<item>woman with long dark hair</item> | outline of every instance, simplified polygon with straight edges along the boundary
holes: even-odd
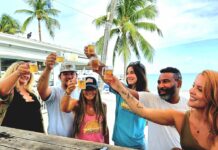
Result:
[[[102,102],[96,79],[93,77],[86,77],[86,89],[83,89],[80,94],[79,100],[71,99],[70,94],[73,90],[75,88],[75,84],[74,84],[70,81],[69,81],[65,96],[62,98],[61,103],[61,110],[64,112],[69,112],[73,111],[75,115],[74,122],[72,137],[74,137],[78,139],[91,141],[110,144],[109,143],[109,135],[107,126],[106,111],[106,106],[107,105]]]

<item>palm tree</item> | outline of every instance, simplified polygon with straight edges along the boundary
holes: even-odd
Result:
[[[130,59],[131,53],[135,54],[138,59],[141,59],[140,52],[141,51],[145,59],[151,62],[153,61],[154,49],[149,43],[143,36],[140,32],[147,31],[153,32],[156,31],[162,37],[162,31],[153,23],[148,20],[153,20],[157,15],[157,10],[155,5],[154,0],[118,0],[115,10],[114,14],[114,18],[112,22],[112,28],[110,31],[110,39],[116,36],[116,42],[114,46],[113,53],[113,66],[116,56],[123,54],[122,55],[124,63],[124,68],[126,68],[127,61]],[[95,25],[98,27],[104,26],[106,22],[107,16],[102,16],[94,20]],[[104,37],[103,35],[96,43],[96,48],[98,53],[102,53]],[[109,8],[111,6],[108,6],[108,10]],[[125,71],[124,74],[125,77]]]
[[[11,34],[15,34],[20,32],[20,26],[17,20],[16,20],[10,16],[6,14],[2,14],[2,16],[0,18],[0,32]]]
[[[56,9],[48,7],[47,0],[26,0],[27,4],[33,9],[31,10],[24,9],[18,10],[16,10],[16,13],[25,13],[29,15],[29,16],[24,22],[22,27],[22,31],[25,31],[27,27],[32,21],[35,17],[38,21],[38,25],[39,39],[41,42],[41,21],[44,21],[47,29],[49,31],[49,35],[53,38],[54,38],[54,29],[57,28],[55,27],[60,28],[60,26],[59,22],[55,19],[49,16],[57,16],[60,11]]]

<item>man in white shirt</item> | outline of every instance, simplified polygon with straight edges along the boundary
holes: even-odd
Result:
[[[61,136],[68,137],[72,137],[74,116],[73,112],[71,113],[66,113],[61,111],[60,107],[61,99],[65,94],[70,95],[74,98],[77,99],[79,98],[80,90],[76,89],[70,94],[66,93],[67,83],[68,81],[75,82],[76,85],[77,75],[75,65],[70,62],[63,62],[61,65],[59,77],[61,84],[62,85],[50,87],[49,84],[49,80],[50,74],[56,62],[57,57],[56,53],[52,53],[47,56],[46,61],[46,63],[45,61],[46,66],[41,75],[38,82],[38,86],[37,88],[40,95],[43,101],[45,101],[48,113],[48,134],[56,135]]]
[[[139,92],[139,101],[143,103],[145,107],[163,109],[174,109],[184,111],[188,109],[187,103],[187,100],[179,96],[179,92],[182,84],[182,77],[180,71],[176,68],[170,67],[166,67],[168,68],[161,69],[157,87],[158,91],[158,95],[155,95],[151,93],[145,92]],[[148,150],[170,150],[175,147],[181,148],[180,143],[180,137],[175,127],[169,126],[165,126],[154,123],[150,121],[148,121]]]
[[[160,77],[159,75],[157,90],[158,88],[158,95],[153,94],[148,92],[138,92],[130,90],[131,94],[139,100],[144,106],[148,108],[165,109],[174,109],[182,111],[187,111],[188,107],[186,103],[188,101],[178,95],[182,84],[182,77],[180,72],[177,68],[169,67],[168,67],[161,70],[160,71]],[[157,124],[150,121],[148,121],[148,150],[171,150],[175,148],[181,148],[180,143],[180,137],[175,127],[171,126],[166,126]],[[128,95],[128,93],[124,91],[122,91],[123,88],[119,86],[120,87],[116,86],[121,84],[118,83],[113,85],[113,82],[111,85],[115,90],[119,92],[124,99],[128,98],[131,99],[131,95]]]

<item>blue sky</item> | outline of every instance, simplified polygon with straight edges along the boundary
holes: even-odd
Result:
[[[204,69],[209,69],[218,70],[217,60],[218,52],[218,0],[157,0],[157,6],[159,13],[158,17],[154,21],[162,31],[164,36],[160,37],[155,33],[143,33],[143,34],[156,50],[153,63],[152,64],[143,59],[141,60],[146,66],[148,73],[158,73],[161,68],[169,66],[174,66],[179,68],[184,73],[200,72]],[[42,40],[46,42],[53,43],[74,49],[82,51],[84,46],[97,40],[104,33],[104,29],[97,29],[92,23],[93,19],[106,13],[105,10],[110,0],[53,0],[53,6],[62,12],[57,19],[61,22],[61,29],[56,31],[56,35],[54,39],[50,39],[45,29],[42,29]],[[17,19],[21,24],[25,19],[27,15],[14,14],[14,11],[18,9],[30,9],[23,0],[9,0],[5,1],[2,1],[0,7],[0,14],[6,13]],[[27,29],[26,33],[33,32],[32,39],[38,39],[37,24],[32,23]],[[115,71],[117,73],[122,73],[122,58],[118,58],[116,61]],[[108,64],[111,64],[110,58],[112,53],[109,53]],[[113,48],[113,42],[110,42],[109,49]],[[132,56],[131,61],[136,61],[136,57]]]

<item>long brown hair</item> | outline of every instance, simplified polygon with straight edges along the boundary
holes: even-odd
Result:
[[[209,124],[211,128],[211,133],[213,133],[213,135],[218,135],[218,101],[218,72],[217,72],[210,70],[205,70],[199,75],[202,75],[205,79],[204,94],[208,102],[208,105],[206,107],[206,111]]]
[[[127,73],[128,68],[131,67],[132,67],[137,78],[136,87],[136,91],[149,91],[148,88],[148,84],[146,72],[145,66],[139,61],[135,61],[137,62],[132,62],[127,66],[126,73]],[[127,78],[126,81],[128,88],[132,89],[132,85],[129,85],[127,81]]]
[[[73,136],[74,138],[76,134],[79,133],[80,127],[85,115],[86,109],[86,105],[87,103],[85,98],[83,94],[83,89],[80,94],[79,100],[78,102],[78,106],[74,108],[75,115],[73,129]],[[96,89],[96,94],[94,100],[94,110],[96,114],[99,123],[100,121],[101,116],[103,120],[102,123],[103,131],[103,135],[107,135],[108,134],[107,127],[106,108],[106,104],[103,103],[101,99],[100,93],[98,89]]]

